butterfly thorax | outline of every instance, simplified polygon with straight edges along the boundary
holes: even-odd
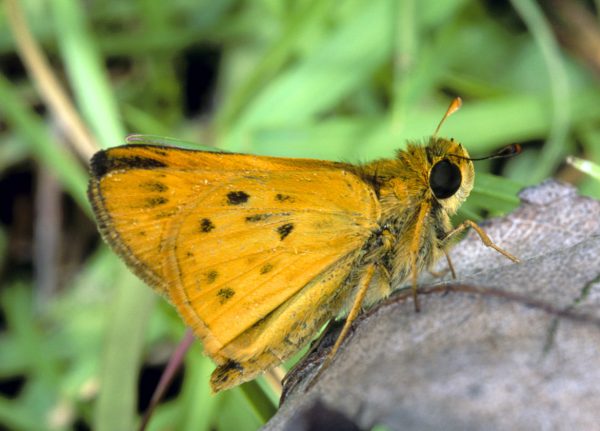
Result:
[[[447,245],[446,237],[452,226],[450,218],[470,193],[473,185],[474,175],[473,165],[466,150],[456,141],[432,137],[425,145],[410,143],[405,150],[399,150],[395,159],[377,160],[361,167],[359,174],[373,185],[381,206],[381,214],[378,231],[374,232],[365,245],[366,252],[363,262],[367,264],[374,262],[383,267],[390,277],[390,282],[394,287],[406,280],[415,264],[418,272],[431,267],[440,256]]]

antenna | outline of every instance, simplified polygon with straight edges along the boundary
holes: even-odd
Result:
[[[475,161],[487,160],[491,159],[512,157],[521,153],[522,149],[521,144],[511,144],[502,148],[498,151],[487,156],[478,158],[470,158],[457,155],[453,154],[449,154],[449,156],[466,160]]]
[[[446,112],[435,130],[433,136],[436,137],[439,131],[439,130],[446,119],[455,112],[462,106],[462,99],[459,97],[457,97],[452,100]]]

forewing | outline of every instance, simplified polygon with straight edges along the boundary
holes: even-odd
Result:
[[[380,209],[372,189],[338,163],[187,151],[143,146],[125,146],[102,152],[94,158],[90,194],[103,236],[138,275],[169,298],[176,306],[186,322],[203,340],[207,351],[212,355],[281,305],[312,280],[361,247],[375,228]]]

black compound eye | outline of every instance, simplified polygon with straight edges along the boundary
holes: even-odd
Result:
[[[454,195],[461,185],[462,177],[459,167],[446,159],[443,159],[434,165],[431,170],[429,178],[430,187],[437,199],[445,199]]]

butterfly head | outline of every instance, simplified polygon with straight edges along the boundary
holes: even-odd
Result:
[[[471,158],[465,148],[458,142],[452,139],[439,138],[434,136],[424,148],[427,161],[429,165],[428,183],[430,191],[435,198],[448,213],[453,214],[469,195],[473,187],[474,181],[474,168],[473,161],[510,157],[521,152],[521,147],[516,143],[503,148],[497,152],[481,158]]]
[[[460,143],[452,139],[432,137],[424,148],[428,166],[428,184],[431,194],[448,213],[453,214],[472,191],[474,180],[474,167],[467,151]]]

